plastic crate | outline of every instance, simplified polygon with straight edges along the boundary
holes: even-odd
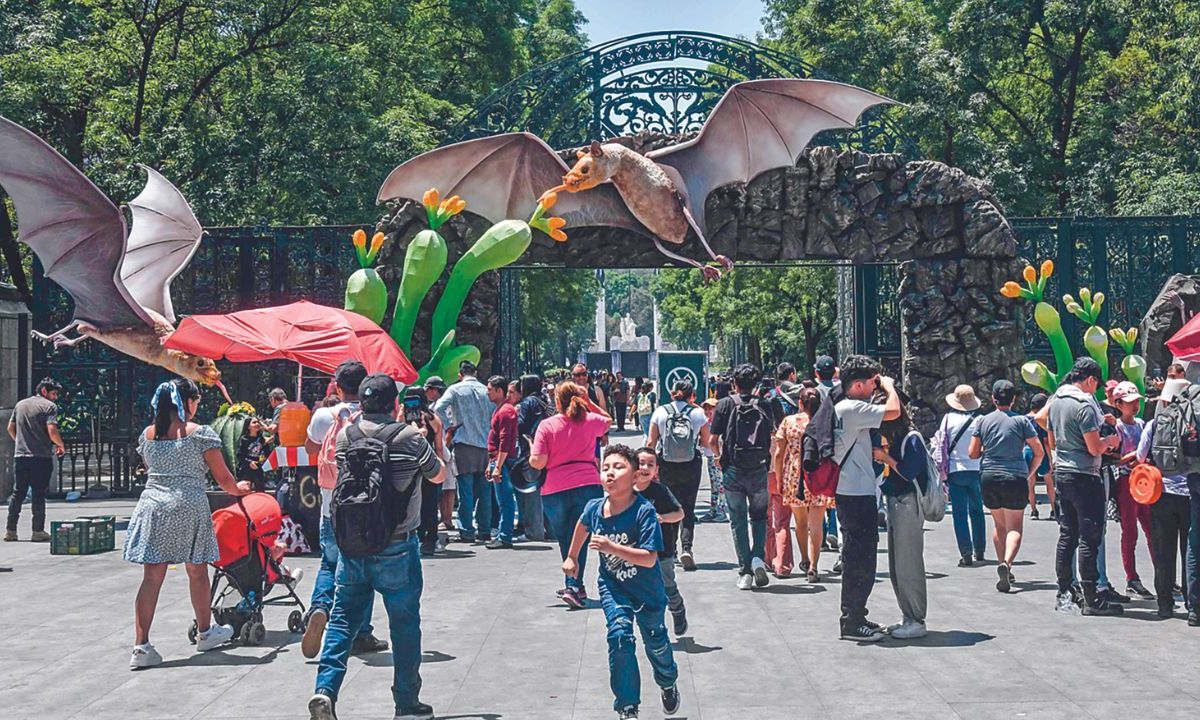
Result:
[[[51,555],[83,555],[115,550],[115,516],[86,516],[68,521],[55,521],[51,523]]]

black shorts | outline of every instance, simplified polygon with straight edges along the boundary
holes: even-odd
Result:
[[[1007,473],[984,472],[981,485],[983,504],[988,509],[1024,510],[1028,503],[1028,487],[1026,479]]]

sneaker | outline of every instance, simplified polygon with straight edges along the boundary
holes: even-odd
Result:
[[[432,707],[423,703],[418,703],[401,709],[394,715],[394,720],[433,720],[434,716],[434,712]]]
[[[728,523],[729,519],[728,515],[724,513],[719,513],[714,516],[712,522],[717,523]]]
[[[31,542],[48,542],[52,539],[49,533],[42,531],[33,531],[30,538]]]
[[[568,588],[561,596],[561,600],[572,609],[578,610],[586,608],[586,596],[580,598],[580,593],[573,589]]]
[[[860,642],[878,642],[884,639],[884,634],[878,629],[864,623],[853,627],[843,627],[840,635],[840,639],[849,640]]]
[[[999,578],[996,584],[996,589],[1002,593],[1008,593],[1011,588],[1011,583],[1010,574],[1006,565],[1003,563],[997,566],[997,571]]]
[[[1195,610],[1193,610],[1188,613],[1187,622],[1188,626],[1193,627],[1200,627],[1200,614]]]
[[[681,565],[685,571],[692,571],[696,570],[696,564],[692,552],[689,550],[685,550],[680,553],[679,560]]]
[[[468,535],[460,533],[453,540],[453,542],[467,544],[474,544],[476,541],[476,535]]]
[[[1174,617],[1174,611],[1173,607],[1169,608],[1165,607],[1159,607],[1156,614],[1158,619],[1170,619]]]
[[[665,714],[671,715],[678,711],[680,704],[680,694],[675,684],[670,687],[662,689],[661,694],[662,706]]]
[[[975,555],[976,562],[982,563],[986,561],[985,554],[982,552],[977,552]]]
[[[745,575],[739,574],[736,584],[739,590],[752,590],[754,579],[752,575]]]
[[[525,532],[515,534],[512,540],[512,544],[523,543],[527,542],[530,540]]]
[[[1098,591],[1097,596],[1105,602],[1114,603],[1127,603],[1131,602],[1131,597],[1120,593],[1110,586]]]
[[[430,557],[435,555],[436,545],[435,543],[430,543],[426,542],[420,544],[420,556],[425,557]]]
[[[498,538],[485,543],[485,548],[490,550],[493,549],[510,549],[514,546],[512,542],[506,542]]]
[[[811,584],[818,584],[822,582],[821,578],[818,572],[815,568],[810,568],[807,573],[807,582]]]
[[[135,646],[132,653],[129,665],[131,670],[137,670],[155,666],[160,664],[164,661],[161,656],[150,643],[142,645]]]
[[[303,568],[288,568],[286,571],[286,582],[289,586],[294,588],[296,586],[301,582],[304,576],[304,572]]]
[[[308,704],[310,716],[310,720],[336,720],[332,698],[327,695],[320,693],[313,695]]]
[[[863,625],[874,630],[878,632],[885,632],[883,628],[880,624],[864,619],[862,622]]]
[[[629,707],[625,708],[618,711],[618,720],[638,720],[638,708],[634,705]]]
[[[832,574],[841,574],[843,570],[843,563],[840,554],[831,571]]]
[[[304,657],[310,659],[317,657],[321,649],[323,634],[329,618],[327,609],[322,608],[312,608],[301,640],[301,650]]]
[[[1059,591],[1056,596],[1056,611],[1061,613],[1073,615],[1079,613],[1079,607],[1072,593]]]
[[[830,549],[835,551],[839,549],[839,541],[837,536],[832,534],[826,536],[825,543]]]
[[[678,612],[672,612],[673,626],[674,634],[678,637],[684,635],[688,628],[688,623],[686,615],[686,612],[682,610]]]
[[[1118,616],[1123,614],[1123,606],[1119,604],[1115,603],[1099,600],[1094,604],[1085,604],[1081,614],[1085,616]]]
[[[877,525],[880,532],[886,532],[888,527],[886,515],[882,510],[878,512],[877,521]]]
[[[196,647],[199,652],[204,652],[212,650],[232,640],[234,633],[233,628],[227,625],[212,625],[207,632],[198,634],[197,638]]]
[[[958,562],[958,567],[962,568],[967,567],[972,567],[973,565],[972,556],[968,554],[960,557],[960,559]]]
[[[900,639],[915,639],[927,636],[927,631],[925,623],[909,618],[905,618],[900,624],[892,629],[890,633],[893,638]]]
[[[439,532],[438,537],[435,543],[435,551],[440,551],[445,550],[450,543],[450,538],[448,533],[444,532]]]
[[[768,585],[769,581],[766,564],[762,559],[756,558],[752,558],[752,571],[754,578],[754,583],[756,587],[764,587]]]
[[[1135,596],[1141,599],[1151,600],[1155,599],[1155,595],[1145,587],[1140,580],[1135,578],[1127,583],[1127,591],[1131,596]]]
[[[355,655],[386,651],[390,647],[388,642],[375,637],[372,633],[358,635],[355,639],[352,646],[351,653]]]
[[[1034,520],[1038,520],[1040,518],[1039,511],[1036,506],[1032,506],[1030,514],[1030,518]]]
[[[14,542],[18,541],[17,531],[7,530],[4,536],[3,541],[8,542]]]

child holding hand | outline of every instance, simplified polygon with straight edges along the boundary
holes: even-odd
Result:
[[[684,602],[677,586],[675,568],[675,541],[684,513],[682,506],[667,486],[661,483],[658,476],[657,456],[653,448],[643,447],[637,451],[639,467],[635,485],[637,494],[649,501],[656,511],[662,531],[664,549],[658,553],[658,563],[662,576],[668,603],[668,608],[672,615],[674,632],[677,638],[686,632],[688,626]]]
[[[664,545],[657,513],[649,501],[634,492],[639,467],[636,453],[625,445],[611,445],[606,449],[601,467],[601,480],[607,497],[592,499],[586,506],[577,524],[563,569],[567,576],[576,577],[578,570],[577,558],[585,541],[600,554],[599,586],[601,603],[606,618],[611,688],[615,696],[614,707],[620,720],[637,720],[640,701],[640,677],[635,650],[634,625],[640,630],[656,683],[660,687],[664,712],[671,715],[679,709],[680,698],[676,683],[678,674],[665,625],[666,594],[658,556]]]

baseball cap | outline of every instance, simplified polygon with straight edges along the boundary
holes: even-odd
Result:
[[[1006,379],[999,379],[993,383],[991,391],[993,397],[1005,403],[1011,402],[1017,395],[1017,388],[1012,382]]]
[[[435,388],[443,391],[447,389],[447,383],[439,376],[431,376],[426,381],[424,385],[424,389]]]
[[[393,408],[398,397],[398,390],[395,382],[389,375],[382,373],[370,374],[362,381],[358,392],[360,401],[364,410],[368,412],[387,412]]]
[[[1117,384],[1113,391],[1113,399],[1119,402],[1125,402],[1142,399],[1143,397],[1135,384],[1129,381],[1122,381]]]
[[[835,363],[832,357],[827,355],[822,355],[817,358],[814,367],[818,374],[824,377],[828,377],[832,375],[836,367]]]

